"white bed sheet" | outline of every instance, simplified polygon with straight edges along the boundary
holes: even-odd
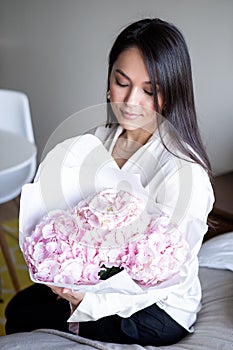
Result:
[[[221,269],[228,269],[233,271],[233,232],[228,232],[213,238],[204,242],[201,248],[199,255],[199,265],[203,267],[207,267]]]

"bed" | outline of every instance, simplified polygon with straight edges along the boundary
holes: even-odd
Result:
[[[233,350],[233,232],[229,232],[212,238],[204,243],[199,254],[200,267],[199,274],[203,291],[202,308],[198,315],[198,319],[195,325],[195,333],[188,335],[185,339],[174,345],[162,347],[131,345],[113,344],[93,341],[74,335],[52,330],[44,329],[38,330],[31,332],[14,334],[9,336],[0,337],[0,346],[1,350],[11,350],[15,349],[30,350],[74,350],[92,350],[96,349],[109,350],[153,350],[157,349],[186,350],[221,350]]]

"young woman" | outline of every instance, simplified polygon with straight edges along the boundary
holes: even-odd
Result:
[[[100,138],[119,166],[127,172],[140,174],[143,186],[148,189],[149,195],[157,206],[169,213],[171,222],[176,224],[189,243],[190,249],[190,258],[182,270],[180,284],[173,290],[159,298],[152,289],[144,294],[131,296],[117,293],[111,294],[75,293],[68,289],[35,285],[19,293],[9,304],[6,310],[6,330],[7,334],[23,331],[28,331],[38,328],[50,328],[77,333],[81,336],[103,341],[130,344],[134,343],[158,346],[176,343],[192,331],[201,303],[201,288],[198,276],[198,262],[197,255],[207,228],[207,219],[214,201],[210,178],[211,174],[210,165],[199,132],[194,102],[191,67],[189,53],[183,36],[175,26],[159,19],[144,19],[130,25],[119,34],[110,52],[109,63],[107,100],[109,109],[107,126],[96,128],[95,135]]]

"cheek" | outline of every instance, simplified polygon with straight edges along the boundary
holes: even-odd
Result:
[[[114,114],[118,122],[120,121],[121,117],[120,107],[123,105],[121,103],[113,102],[112,98],[111,100],[111,107]]]
[[[144,107],[149,111],[155,111],[155,108],[153,98],[149,98],[151,99],[148,99],[148,101],[144,103]]]
[[[125,93],[124,89],[120,89],[114,86],[110,87],[110,98],[111,102],[115,102],[115,103],[119,102],[123,102],[125,98]]]

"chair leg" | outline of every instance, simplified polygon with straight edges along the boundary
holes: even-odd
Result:
[[[14,287],[15,291],[18,292],[20,291],[20,287],[16,272],[14,263],[11,256],[8,244],[6,239],[4,230],[3,229],[0,224],[0,246],[2,250],[5,261],[8,268],[9,273]]]

